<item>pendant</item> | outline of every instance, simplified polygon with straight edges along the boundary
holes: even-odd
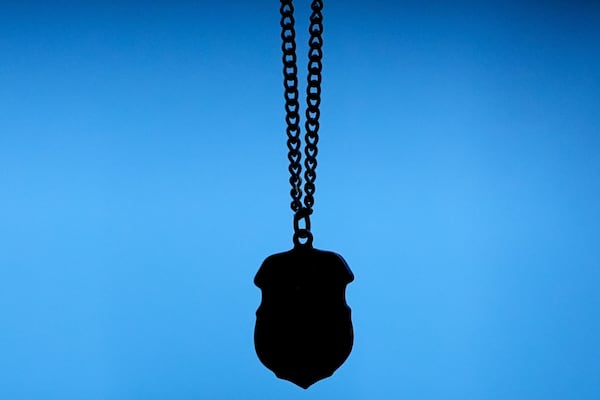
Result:
[[[265,259],[255,277],[254,282],[262,291],[262,301],[256,312],[256,323],[254,335],[256,353],[263,364],[280,378],[288,380],[305,389],[319,380],[329,377],[340,367],[350,354],[353,343],[353,328],[351,320],[351,310],[345,299],[346,285],[354,280],[353,274],[343,258],[337,253],[315,249],[310,245],[301,245],[297,241],[295,247],[289,251],[272,255]]]

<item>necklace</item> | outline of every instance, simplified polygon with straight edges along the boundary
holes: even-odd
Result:
[[[304,189],[302,185],[302,177],[299,100],[297,75],[294,9],[292,0],[280,0],[286,120],[287,141],[291,190],[294,232],[293,237],[294,247],[289,251],[272,255],[265,259],[255,277],[254,282],[262,291],[262,300],[256,313],[257,318],[254,335],[256,353],[263,364],[282,379],[288,380],[305,389],[316,382],[332,375],[343,363],[350,354],[353,343],[353,329],[351,319],[351,311],[345,300],[345,287],[355,278],[345,261],[339,254],[314,248],[310,220],[314,203],[321,94],[323,7],[322,0],[313,0],[311,6],[308,66],[307,99],[305,129]]]

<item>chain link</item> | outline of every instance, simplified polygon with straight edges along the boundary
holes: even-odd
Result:
[[[291,209],[297,214],[302,212],[302,218],[307,219],[314,205],[314,200],[318,147],[317,149],[321,98],[322,64],[323,2],[319,0],[312,0],[309,32],[308,73],[306,90],[307,102],[305,128],[304,190],[302,190],[302,164],[299,99],[297,58],[296,51],[294,9],[292,0],[281,0],[281,36],[282,40],[285,108],[286,112],[286,127],[290,180],[291,188],[290,193],[292,198]],[[301,203],[304,194],[304,207]]]

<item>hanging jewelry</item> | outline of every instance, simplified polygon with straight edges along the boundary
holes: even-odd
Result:
[[[287,141],[291,190],[294,232],[293,237],[294,247],[289,251],[272,255],[265,259],[255,277],[254,282],[262,291],[262,301],[257,310],[254,337],[256,353],[263,364],[282,379],[288,380],[305,389],[316,382],[332,375],[344,362],[350,354],[353,343],[353,328],[351,320],[351,311],[345,300],[345,291],[347,284],[353,281],[354,277],[346,262],[339,254],[314,248],[310,219],[314,203],[321,94],[322,64],[323,1],[312,0],[309,31],[310,35],[308,60],[307,105],[305,114],[304,185],[302,189],[302,177],[299,100],[296,55],[294,9],[292,0],[281,0],[281,19]]]

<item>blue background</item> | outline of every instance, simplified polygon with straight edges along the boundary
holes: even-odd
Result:
[[[341,252],[357,276],[347,291],[356,331],[354,352],[334,376],[305,391],[274,377],[256,358],[253,346],[254,315],[261,293],[251,282],[264,257],[292,247],[282,95],[278,1],[180,2],[3,2],[0,18],[0,399],[21,399],[600,399],[600,7],[597,2],[565,1],[466,3],[326,0],[325,5],[325,58],[321,132],[315,213],[312,219],[316,247]],[[308,1],[297,1],[299,53],[304,66]]]

